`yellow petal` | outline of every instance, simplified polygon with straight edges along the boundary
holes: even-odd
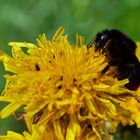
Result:
[[[77,137],[80,137],[81,132],[81,128],[75,115],[76,114],[72,114],[70,117],[70,121],[68,126],[66,136],[66,140],[74,140],[79,138]]]
[[[140,42],[137,42],[136,55],[140,62]]]
[[[0,135],[0,140],[27,140],[23,137],[25,136],[22,136],[22,135],[15,132],[9,131],[8,130],[7,135],[1,136]]]
[[[62,133],[61,126],[59,120],[55,120],[53,123],[54,127],[54,131],[58,140],[64,140],[64,135]]]
[[[62,27],[60,27],[57,31],[53,37],[52,41],[57,41],[63,33],[64,32],[64,28]]]
[[[7,106],[0,112],[0,116],[2,119],[7,117],[17,110],[21,105],[20,104],[16,102],[13,102],[11,103]]]

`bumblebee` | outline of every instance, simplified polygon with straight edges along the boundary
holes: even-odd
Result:
[[[87,46],[87,48],[92,47],[94,43],[95,49],[95,51],[99,51],[103,54],[108,58],[108,64],[102,72],[103,73],[104,73],[112,66],[116,66],[118,74],[117,73],[117,78],[120,80],[127,78],[128,78],[129,82],[125,86],[131,90],[135,90],[139,87],[140,83],[140,63],[138,59],[135,54],[136,49],[137,47],[134,41],[124,33],[116,29],[109,29],[111,30],[106,29],[101,32],[97,33],[97,34],[91,41]]]

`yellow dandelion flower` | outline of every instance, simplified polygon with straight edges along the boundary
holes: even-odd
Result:
[[[0,112],[0,118],[5,118],[21,108],[24,110],[22,114],[26,122],[32,140],[46,140],[47,137],[50,140],[101,140],[104,136],[107,140],[111,139],[110,132],[114,133],[118,124],[120,123],[129,124],[137,123],[138,127],[140,123],[138,115],[139,106],[137,93],[129,90],[125,88],[125,84],[128,83],[128,78],[120,81],[114,77],[115,69],[111,68],[104,74],[102,74],[102,70],[108,65],[105,55],[95,52],[94,47],[88,49],[84,43],[83,38],[77,35],[76,38],[76,45],[71,45],[68,40],[66,35],[62,36],[64,30],[61,26],[58,30],[51,41],[47,40],[44,34],[39,36],[37,40],[37,45],[24,42],[10,42],[9,45],[12,46],[12,57],[0,51],[0,58],[4,65],[6,72],[7,70],[13,73],[4,75],[6,82],[5,88],[0,99],[1,101],[10,103]],[[132,105],[136,106],[136,110],[133,112],[131,107],[126,107]],[[132,99],[129,103],[128,99]],[[19,139],[23,139],[21,135]]]

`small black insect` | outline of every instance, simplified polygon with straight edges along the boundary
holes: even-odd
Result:
[[[126,87],[132,90],[136,90],[139,87],[140,83],[140,63],[138,59],[135,54],[135,51],[137,47],[134,41],[130,38],[124,33],[118,30],[114,29],[107,30],[107,29],[101,32],[97,33],[97,34],[91,41],[87,46],[89,48],[90,46],[91,48],[94,43],[95,47],[95,51],[99,51],[107,56],[108,60],[108,66],[101,72],[104,73],[111,67],[109,66],[116,66],[117,68],[118,74],[117,76],[119,80],[121,80],[127,78],[129,79],[129,83],[125,85],[127,86]]]

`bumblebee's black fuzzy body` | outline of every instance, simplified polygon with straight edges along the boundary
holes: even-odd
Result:
[[[120,31],[115,29],[110,29],[112,30],[103,30],[103,31],[98,33],[88,45],[87,48],[92,47],[93,43],[95,45],[95,49],[96,51],[100,51],[106,55],[109,61],[107,62],[109,63],[107,67],[113,66],[116,66],[118,71],[118,75],[117,76],[119,80],[121,80],[127,78],[129,79],[129,83],[125,86],[132,90],[136,90],[140,84],[140,63],[138,59],[135,54],[136,47],[137,47],[134,41],[125,34]],[[106,67],[106,72],[107,70],[107,68]]]

